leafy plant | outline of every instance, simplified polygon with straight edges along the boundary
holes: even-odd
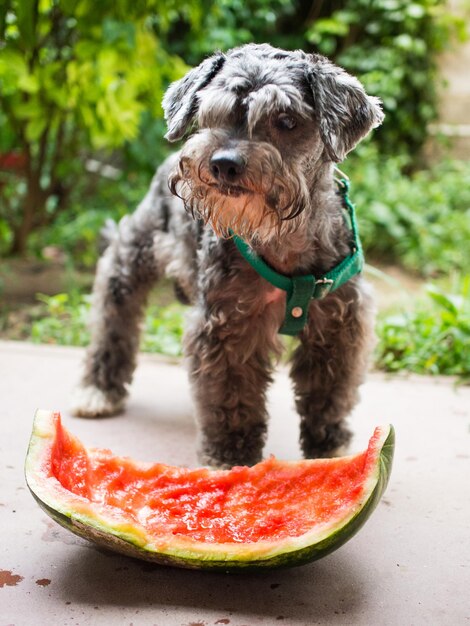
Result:
[[[84,296],[76,292],[68,293],[60,293],[53,296],[38,294],[37,298],[44,306],[44,316],[33,321],[31,328],[31,338],[34,342],[64,345],[84,346],[89,343],[90,337],[86,326],[88,317],[90,302],[89,296]]]
[[[351,198],[356,203],[361,235],[367,254],[374,258],[402,264],[406,268],[425,276],[434,276],[456,272],[470,273],[470,163],[462,161],[444,161],[408,176],[401,171],[407,162],[407,156],[382,158],[370,144],[361,148],[342,166],[352,180]]]
[[[146,352],[158,353],[170,356],[182,356],[182,341],[184,321],[184,306],[177,304],[173,304],[165,307],[150,306],[146,312],[144,323],[143,334],[141,345],[142,350]]]
[[[70,203],[68,210],[58,216],[50,227],[32,233],[29,242],[29,249],[39,256],[46,246],[58,247],[76,267],[93,268],[97,260],[99,252],[100,233],[107,219],[117,221],[126,214],[133,212],[148,190],[151,178],[147,173],[132,173],[122,175],[119,180],[111,180],[99,177],[92,179],[92,189],[83,179],[79,181],[71,196]]]
[[[377,140],[382,152],[389,154],[404,153],[417,156],[428,135],[428,124],[437,117],[437,87],[440,83],[437,62],[439,53],[448,48],[450,41],[464,41],[467,36],[467,27],[465,19],[452,13],[444,0],[365,0],[344,0],[339,2],[316,3],[316,8],[306,32],[306,39],[322,53],[333,58],[341,65],[360,77],[369,92],[382,98],[387,116],[383,126],[377,133]]]
[[[147,21],[148,13],[157,12],[163,16],[174,10],[173,4],[155,0],[146,3],[124,0],[120,3],[83,0],[4,0],[0,5],[0,128],[0,153],[5,156],[0,183],[3,199],[0,209],[0,229],[8,223],[10,230],[7,240],[10,253],[24,254],[29,235],[33,230],[52,224],[58,215],[67,209],[69,196],[77,178],[83,175],[84,164],[92,151],[114,149],[137,135],[142,111],[161,115],[160,102],[165,83],[181,76],[187,66],[177,57],[171,56],[163,49]],[[180,3],[181,10],[197,4],[195,0]]]
[[[42,315],[38,313],[31,326],[31,338],[34,342],[63,345],[84,346],[89,344],[90,336],[87,324],[90,310],[90,297],[76,292],[70,293],[60,293],[53,296],[38,294],[37,299],[43,306]],[[173,304],[167,307],[153,305],[147,308],[143,325],[141,346],[144,351],[163,354],[169,356],[180,356],[182,352],[181,344],[182,340],[184,309],[182,305]]]
[[[267,42],[280,46],[295,48],[300,46],[301,42],[305,44],[303,37],[303,20],[298,18],[298,13],[303,11],[302,1],[288,0],[219,0],[215,2],[200,2],[201,11],[197,27],[193,28],[191,22],[183,12],[173,13],[172,19],[162,21],[159,15],[153,23],[159,37],[171,52],[185,59],[192,65],[196,65],[202,58],[218,49],[227,50],[233,47],[252,42],[258,43]]]
[[[405,370],[421,374],[437,374],[458,376],[463,380],[470,381],[470,275],[461,281],[460,291],[448,294],[430,285],[427,292],[427,301],[422,303],[413,311],[383,316],[378,325],[379,344],[377,349],[376,364],[379,368],[392,372]]]

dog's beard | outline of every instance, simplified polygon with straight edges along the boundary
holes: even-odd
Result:
[[[234,193],[229,190],[220,190],[215,187],[204,187],[200,185],[192,188],[188,195],[182,194],[183,200],[187,209],[195,216],[202,219],[205,223],[210,225],[218,237],[228,237],[232,232],[246,239],[251,239],[255,236],[264,240],[277,225],[277,217],[274,211],[266,211],[265,198],[261,195],[253,192],[243,191]]]
[[[275,237],[279,238],[299,228],[302,220],[302,208],[305,204],[304,199],[306,191],[299,178],[287,174],[259,177],[255,180],[245,176],[235,185],[219,184],[212,179],[207,169],[201,164],[196,168],[193,161],[183,157],[176,169],[170,176],[169,182],[171,191],[183,200],[185,207],[195,218],[199,218],[211,226],[215,233],[221,237],[229,237],[232,232],[247,240],[266,242]]]

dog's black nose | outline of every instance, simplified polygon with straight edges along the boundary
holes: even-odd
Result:
[[[215,179],[221,182],[232,183],[236,183],[241,177],[245,169],[245,162],[243,158],[236,150],[230,149],[224,150],[217,150],[212,156],[210,160],[210,169],[212,174]]]

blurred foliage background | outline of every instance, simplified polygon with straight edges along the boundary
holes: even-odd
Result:
[[[87,342],[86,320],[88,283],[75,280],[77,271],[92,272],[98,253],[98,233],[107,218],[117,219],[133,210],[145,192],[155,168],[170,150],[165,141],[160,101],[167,85],[216,49],[226,49],[251,41],[323,53],[361,79],[369,93],[382,97],[386,114],[385,124],[348,159],[343,167],[353,181],[353,200],[357,203],[363,241],[372,265],[394,264],[420,280],[433,280],[434,286],[419,306],[405,313],[407,321],[399,325],[396,311],[383,314],[379,328],[381,338],[377,360],[380,367],[469,376],[470,315],[467,304],[470,269],[470,169],[468,161],[426,159],[430,125],[438,117],[439,54],[466,38],[466,21],[452,14],[443,0],[224,0],[0,0],[0,256],[59,261],[68,273],[68,290],[58,295],[44,296],[23,315],[18,336],[62,343],[82,344]],[[148,309],[144,348],[176,355],[180,350],[182,315],[180,309],[160,307],[167,304],[165,295],[155,311]],[[443,332],[446,359],[424,353],[417,366],[406,356],[404,331],[411,328],[428,348]],[[2,305],[0,331],[11,337],[11,313],[15,307],[10,300]],[[412,325],[409,319],[423,319],[423,311],[431,311],[427,323]],[[7,273],[16,267],[3,261]],[[424,333],[426,324],[437,332]],[[448,365],[448,352],[456,355]],[[460,371],[455,363],[467,363]]]

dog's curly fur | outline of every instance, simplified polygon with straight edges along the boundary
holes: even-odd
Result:
[[[321,277],[350,253],[351,235],[345,221],[332,169],[383,117],[378,99],[368,96],[359,82],[321,56],[280,50],[267,45],[249,45],[211,56],[168,89],[163,103],[168,125],[167,139],[176,141],[193,131],[181,150],[159,167],[147,195],[134,214],[121,220],[99,262],[93,296],[92,341],[88,351],[83,379],[74,402],[74,413],[91,417],[115,413],[122,408],[136,363],[141,315],[151,286],[164,275],[174,278],[178,295],[193,306],[184,341],[199,428],[200,462],[221,467],[255,463],[261,459],[267,424],[266,393],[272,378],[273,358],[282,349],[277,335],[285,314],[285,294],[262,279],[240,255],[228,234],[230,230],[240,235],[277,271],[290,275],[310,273]],[[373,339],[373,306],[362,278],[356,277],[323,299],[311,301],[307,325],[300,334],[291,369],[297,410],[300,416],[300,441],[305,457],[330,456],[351,437],[344,422],[357,400],[357,390],[364,376]]]

